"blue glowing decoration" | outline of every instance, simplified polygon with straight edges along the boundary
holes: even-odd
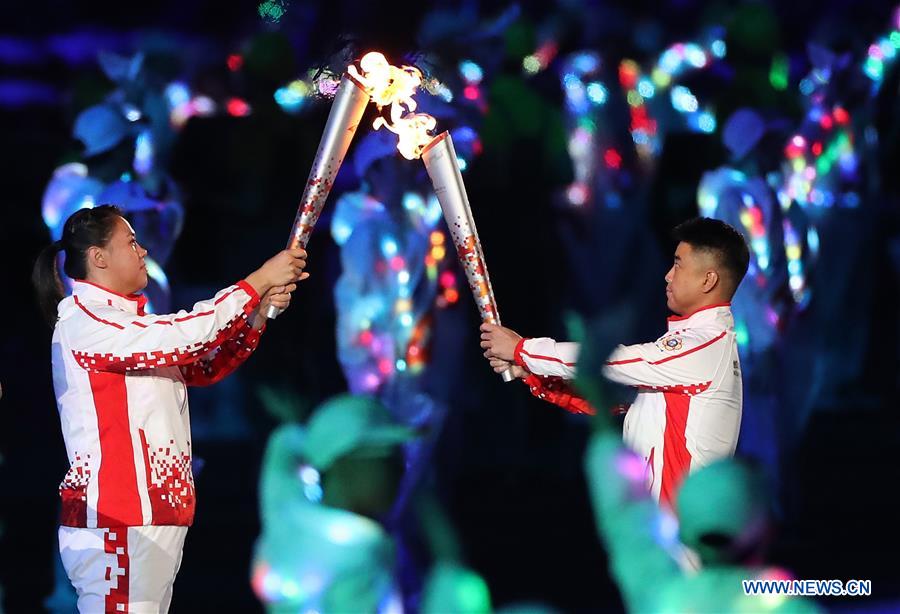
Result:
[[[134,162],[133,166],[138,175],[145,176],[151,172],[155,165],[155,151],[152,131],[146,130],[139,133],[136,140],[135,149]]]
[[[895,63],[900,52],[900,12],[900,7],[895,12],[892,22],[890,31],[880,36],[868,46],[866,57],[863,63],[862,71],[873,83],[873,92],[877,92],[880,88],[886,72]]]
[[[619,82],[628,103],[631,117],[630,131],[637,154],[647,166],[660,151],[663,136],[669,131],[678,130],[711,133],[716,130],[715,112],[711,107],[700,102],[692,91],[686,86],[678,84],[679,79],[694,71],[706,70],[717,61],[725,57],[726,47],[718,27],[705,34],[704,42],[679,42],[668,47],[659,54],[652,68],[646,71],[636,61],[625,59],[620,63],[618,72]]]
[[[688,88],[681,86],[677,86],[671,89],[671,98],[672,106],[678,111],[682,113],[693,113],[697,111],[699,105],[697,100]]]
[[[52,240],[59,240],[62,235],[63,225],[67,218],[80,209],[85,208],[91,208],[97,204],[96,199],[103,188],[103,184],[99,180],[89,177],[87,166],[81,163],[70,163],[59,167],[54,172],[53,176],[45,189],[42,201],[42,216],[45,224],[50,231]]]
[[[788,140],[785,146],[781,177],[777,190],[778,199],[785,216],[784,229],[785,252],[788,262],[790,292],[799,306],[805,306],[811,298],[811,289],[808,282],[809,270],[815,263],[818,252],[818,234],[816,228],[832,208],[853,208],[859,205],[858,191],[862,180],[859,170],[859,163],[853,119],[848,111],[838,102],[839,92],[835,91],[837,74],[843,70],[846,60],[820,48],[811,48],[814,70],[799,84],[806,104],[806,114],[801,126]]]
[[[750,248],[751,260],[747,276],[732,300],[732,306],[739,349],[744,357],[761,354],[773,346],[779,335],[779,324],[793,306],[783,301],[789,272],[802,265],[797,261],[791,266],[783,235],[782,213],[771,187],[761,178],[748,176],[735,168],[723,167],[703,175],[698,190],[698,203],[701,215],[726,221],[742,233]]]
[[[483,72],[480,66],[476,63],[470,60],[467,60],[460,63],[459,70],[461,75],[468,84],[478,85],[483,80]]]
[[[76,119],[72,134],[83,143],[85,157],[97,156],[127,143],[134,150],[130,165],[117,170],[121,179],[107,183],[89,175],[88,166],[82,163],[70,163],[56,169],[45,191],[42,203],[42,216],[54,240],[60,238],[65,220],[78,209],[109,203],[119,206],[135,230],[138,240],[149,252],[146,260],[149,282],[144,292],[148,298],[147,311],[169,311],[170,290],[164,267],[181,231],[184,215],[176,186],[157,162],[166,157],[173,142],[172,110],[190,102],[190,91],[182,82],[171,83],[159,92],[149,90],[146,84],[155,81],[144,74],[142,56],[124,57],[104,52],[99,58],[101,66],[109,78],[119,86],[102,102],[86,109]],[[71,281],[62,274],[64,284],[70,288]]]
[[[365,191],[345,193],[337,203],[331,226],[332,236],[341,248],[342,274],[334,288],[338,316],[337,327],[338,355],[351,391],[358,393],[377,393],[400,375],[404,377],[419,375],[427,364],[429,314],[437,302],[448,304],[447,293],[456,293],[451,302],[459,300],[454,278],[448,288],[440,285],[441,272],[449,262],[444,235],[437,227],[442,218],[439,203],[432,193],[427,198],[413,190],[404,193],[394,213]]]
[[[604,105],[608,97],[608,92],[605,86],[599,82],[590,82],[586,88],[586,94],[591,103],[598,105]]]
[[[277,104],[285,111],[291,114],[295,114],[303,110],[305,106],[315,91],[311,82],[306,80],[296,80],[283,87],[277,89],[274,94],[274,98]]]
[[[164,94],[170,109],[170,110],[181,105],[189,102],[191,97],[190,90],[186,84],[182,82],[172,82],[165,87]]]
[[[568,133],[568,150],[573,163],[575,177],[573,182],[565,189],[564,198],[569,205],[575,207],[584,207],[592,202],[594,185],[598,174],[604,171],[598,168],[597,150],[602,136],[597,134],[597,121],[600,110],[607,102],[609,95],[608,87],[600,80],[601,58],[594,52],[576,52],[562,60],[560,67],[560,79],[565,99],[566,120]]]

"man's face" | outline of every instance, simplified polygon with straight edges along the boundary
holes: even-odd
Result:
[[[145,288],[148,282],[148,274],[144,261],[147,251],[138,244],[133,229],[125,219],[120,217],[117,221],[109,242],[103,249],[108,271],[116,282],[116,286],[121,289],[127,294],[136,293]]]
[[[667,305],[670,310],[679,315],[684,315],[692,312],[701,304],[705,294],[708,278],[708,273],[714,269],[713,255],[703,251],[697,251],[689,244],[680,241],[675,252],[673,266],[665,276],[666,286]]]

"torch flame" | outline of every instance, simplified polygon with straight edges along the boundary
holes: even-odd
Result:
[[[435,118],[427,114],[409,113],[402,117],[394,119],[392,123],[381,117],[377,117],[372,127],[376,130],[383,126],[398,135],[398,141],[397,150],[408,160],[420,158],[423,150],[434,138],[433,132],[436,126]]]
[[[373,123],[373,129],[377,130],[384,127],[398,135],[398,149],[403,156],[410,160],[420,157],[424,148],[435,138],[433,132],[436,126],[436,120],[428,114],[416,113],[417,104],[413,96],[422,83],[422,75],[420,70],[411,66],[396,67],[390,64],[383,55],[377,52],[369,52],[361,59],[359,71],[353,64],[346,71],[365,86],[372,100],[380,110],[389,106],[389,120],[380,115]]]
[[[410,66],[397,67],[390,65],[384,56],[377,52],[369,52],[360,61],[360,72],[354,65],[348,66],[348,72],[362,83],[367,89],[373,102],[380,108],[395,104],[405,106],[409,112],[415,111],[416,103],[412,97],[416,89],[421,85],[422,79],[421,73],[417,68]]]

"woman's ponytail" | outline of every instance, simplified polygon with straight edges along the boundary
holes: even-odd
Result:
[[[34,287],[40,309],[48,323],[53,327],[57,318],[57,306],[64,296],[64,292],[57,265],[58,256],[63,247],[59,240],[43,248],[37,258],[32,273],[32,283]]]
[[[72,279],[86,279],[88,271],[86,259],[88,249],[93,246],[105,247],[108,243],[115,227],[116,221],[123,214],[115,205],[103,205],[93,208],[81,209],[70,216],[63,226],[62,239],[47,246],[40,253],[35,263],[32,275],[32,281],[41,311],[51,326],[56,326],[58,304],[66,295],[57,263],[59,252],[65,251],[64,274]]]

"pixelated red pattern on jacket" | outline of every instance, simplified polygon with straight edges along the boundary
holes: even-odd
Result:
[[[666,392],[680,394],[691,395],[691,396],[702,393],[709,389],[712,383],[711,381],[701,383],[684,385],[641,386],[637,387],[642,390],[661,392]]]
[[[259,344],[260,332],[246,325],[243,330],[225,341],[206,357],[194,363],[180,367],[185,383],[189,386],[207,386],[218,382],[231,373],[251,355]]]
[[[191,456],[189,452],[179,452],[174,445],[174,440],[170,439],[167,447],[151,447],[147,441],[144,431],[139,430],[142,444],[147,475],[147,486],[152,514],[151,525],[169,525],[186,526],[192,523],[195,506],[195,495],[191,464]]]
[[[109,588],[105,598],[105,612],[129,612],[130,595],[129,591],[130,577],[130,556],[128,551],[127,528],[123,527],[118,529],[105,529],[104,534],[104,553],[116,555],[116,567],[106,566],[105,571],[105,579],[109,584]]]
[[[59,492],[61,499],[61,513],[60,524],[64,526],[85,527],[87,523],[87,486],[91,478],[90,455],[76,452],[68,470],[59,487]]]
[[[246,325],[246,320],[253,310],[252,301],[244,306],[243,312],[231,319],[217,334],[215,338],[206,342],[198,342],[175,348],[168,352],[161,350],[133,353],[126,356],[118,356],[111,353],[89,353],[72,349],[73,356],[78,364],[87,370],[107,370],[115,372],[124,372],[170,366],[177,366],[190,364],[219,346],[234,334],[236,329]],[[151,324],[172,325],[169,320],[156,320]],[[148,325],[138,321],[132,321],[131,324],[145,329]],[[123,329],[122,325],[111,323],[115,328]],[[94,317],[85,307],[80,305],[82,309]],[[206,315],[213,312],[205,312],[198,315]]]
[[[586,400],[577,395],[568,382],[559,377],[551,376],[538,376],[531,374],[524,381],[532,394],[534,396],[563,408],[571,413],[579,414],[596,415],[596,410]]]

